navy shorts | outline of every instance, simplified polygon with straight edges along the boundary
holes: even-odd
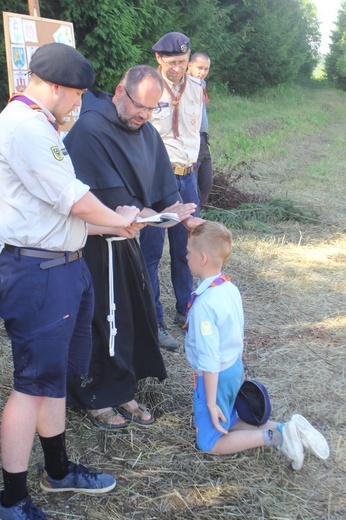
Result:
[[[14,370],[14,389],[19,392],[35,396],[43,396],[55,398],[62,398],[66,396],[66,379],[67,373],[86,375],[89,368],[92,344],[91,333],[91,324],[93,315],[94,297],[90,272],[83,258],[58,266],[42,270],[39,265],[44,259],[23,256],[3,250],[0,256],[0,315],[5,321],[6,329],[12,343]]]
[[[244,380],[244,370],[241,357],[231,367],[219,373],[217,393],[217,404],[221,409],[226,419],[225,423],[220,423],[222,427],[228,430],[235,425],[238,417],[235,408],[235,401],[240,388]],[[207,405],[205,389],[203,376],[198,376],[194,396],[194,417],[197,434],[197,447],[203,451],[211,451],[218,439],[225,435],[214,428]]]

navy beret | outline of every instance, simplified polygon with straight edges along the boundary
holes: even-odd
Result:
[[[177,32],[171,32],[166,34],[156,42],[152,48],[152,50],[160,54],[171,56],[183,54],[187,53],[190,49],[190,39],[185,35],[181,33]]]
[[[59,85],[79,89],[84,89],[92,87],[95,81],[95,73],[92,64],[80,53],[73,47],[60,43],[49,43],[38,48],[33,55],[29,65],[30,70],[44,81],[48,81]]]
[[[239,417],[241,419],[246,423],[258,426],[266,423],[269,419],[271,411],[271,404],[268,392],[265,386],[257,380],[245,380],[240,389],[235,402],[235,407]]]

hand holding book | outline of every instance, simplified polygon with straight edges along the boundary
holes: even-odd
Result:
[[[146,223],[153,226],[158,227],[169,227],[174,225],[180,222],[179,216],[175,213],[160,213],[152,215],[146,217],[140,217],[140,216],[135,219],[135,222],[142,223]]]
[[[173,204],[165,209],[162,213],[159,213],[143,217],[140,216],[136,218],[134,222],[141,223],[145,223],[157,227],[161,227],[165,228],[173,226],[180,222],[182,222],[189,218],[189,217],[196,209],[196,203],[182,203],[178,201]]]

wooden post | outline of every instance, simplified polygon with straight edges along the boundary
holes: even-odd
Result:
[[[39,0],[28,0],[28,5],[29,15],[31,16],[40,17],[40,13]]]

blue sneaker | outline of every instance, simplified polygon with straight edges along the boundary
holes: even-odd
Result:
[[[0,520],[46,520],[47,518],[45,514],[39,509],[35,506],[31,500],[30,495],[13,506],[8,508],[2,506],[1,501],[0,502]]]
[[[50,492],[57,492],[72,491],[90,494],[98,494],[110,491],[115,487],[116,481],[114,477],[108,474],[91,472],[81,464],[75,464],[70,461],[69,472],[66,477],[60,480],[53,479],[48,474],[45,469],[43,469],[41,478],[40,487],[44,490]]]

